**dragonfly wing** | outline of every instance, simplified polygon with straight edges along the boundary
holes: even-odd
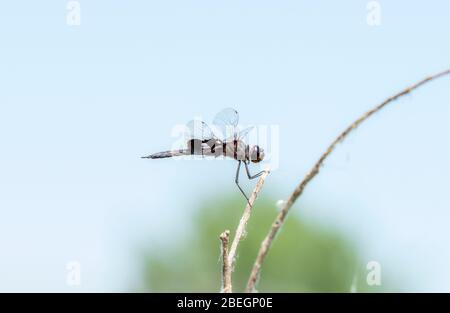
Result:
[[[248,127],[240,131],[239,132],[237,137],[239,138],[237,139],[242,139],[246,137],[251,131],[255,129],[255,127],[253,126],[249,126],[251,127]]]
[[[198,120],[190,120],[186,125],[188,131],[185,138],[187,138],[187,144],[188,148],[191,152],[191,154],[200,154],[204,146],[209,147],[209,149],[221,144],[221,142],[216,136],[211,129],[205,122]]]
[[[216,138],[213,132],[209,126],[204,122],[199,120],[190,120],[186,125],[187,130],[186,134],[186,138],[189,139],[199,139],[203,141],[208,141],[212,139]]]
[[[236,131],[237,126],[239,121],[239,114],[235,109],[231,108],[226,108],[221,111],[217,113],[213,121],[214,126],[221,132],[221,138],[235,137]]]
[[[241,131],[237,132],[236,134],[229,137],[224,140],[226,142],[231,142],[234,140],[243,140],[255,127],[253,126],[251,126],[246,128]]]

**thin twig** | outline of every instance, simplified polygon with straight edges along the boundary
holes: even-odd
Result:
[[[286,202],[284,206],[277,216],[264,240],[262,242],[246,287],[246,292],[250,292],[254,291],[255,285],[258,279],[263,262],[276,235],[282,226],[290,209],[296,200],[300,197],[308,183],[317,175],[326,158],[332,153],[337,145],[341,142],[354,130],[363,122],[374,114],[382,109],[388,104],[409,93],[427,83],[440,77],[450,74],[450,70],[444,71],[428,77],[418,82],[389,98],[384,101],[372,109],[366,112],[342,132],[329,146],[300,183]]]
[[[266,178],[269,173],[269,169],[267,167],[263,173],[260,177],[253,191],[245,208],[235,233],[231,247],[229,255],[229,264],[233,267],[235,261],[235,257],[238,245],[241,240],[244,235],[245,237],[247,223],[250,217],[252,208],[255,201],[264,183]]]
[[[231,276],[231,267],[229,261],[228,254],[229,238],[230,232],[229,230],[225,230],[219,237],[222,243],[221,247],[223,260],[222,261],[223,265],[222,272],[222,288],[221,292],[224,293],[231,293],[232,291]]]

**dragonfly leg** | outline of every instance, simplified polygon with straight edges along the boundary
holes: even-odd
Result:
[[[250,204],[249,199],[246,195],[245,193],[239,184],[239,175],[241,164],[242,161],[238,161],[238,165],[236,173],[235,182],[238,187],[239,188],[241,192],[244,196],[249,204]]]
[[[260,176],[265,172],[264,170],[252,176],[250,173],[248,165],[248,163],[244,161],[245,166],[247,174],[247,175],[250,180],[256,178]]]

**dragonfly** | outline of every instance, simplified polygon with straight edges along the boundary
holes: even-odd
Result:
[[[253,130],[253,126],[239,131],[238,125],[239,119],[239,114],[234,108],[226,108],[216,114],[213,120],[214,129],[220,132],[219,137],[205,122],[197,120],[191,120],[186,125],[187,132],[186,135],[187,142],[185,148],[160,152],[141,157],[148,159],[158,159],[193,155],[204,157],[222,157],[234,159],[238,162],[235,178],[235,183],[250,205],[249,198],[239,184],[239,176],[241,165],[244,164],[248,179],[252,180],[264,174],[264,170],[254,175],[251,174],[249,168],[250,163],[259,163],[264,159],[265,155],[264,151],[259,145],[250,145],[245,142],[245,138],[249,132]]]

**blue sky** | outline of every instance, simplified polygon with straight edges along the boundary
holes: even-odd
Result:
[[[198,115],[210,121],[221,108],[232,106],[239,110],[243,124],[277,124],[280,130],[280,168],[271,174],[265,189],[276,199],[285,199],[330,141],[357,116],[385,98],[429,74],[450,68],[449,16],[450,4],[445,1],[381,1],[381,25],[374,27],[366,23],[368,1],[325,2],[297,1],[81,1],[81,26],[67,26],[66,1],[18,1],[3,3],[0,18],[0,291],[91,291],[124,290],[134,282],[135,251],[149,239],[174,241],[173,233],[189,232],[187,223],[199,200],[220,190],[226,193],[238,192],[233,183],[235,164],[231,162],[148,161],[139,159],[141,155],[167,149],[172,143],[171,128]],[[447,193],[450,186],[450,150],[448,144],[450,109],[449,78],[443,78],[404,98],[368,122],[336,151],[319,176],[308,188],[294,213],[349,232],[364,248],[365,257],[399,269],[398,276],[410,282],[414,290],[450,290],[450,252],[448,248],[450,209]],[[75,288],[66,285],[66,263],[74,259],[82,265],[82,284]]]

